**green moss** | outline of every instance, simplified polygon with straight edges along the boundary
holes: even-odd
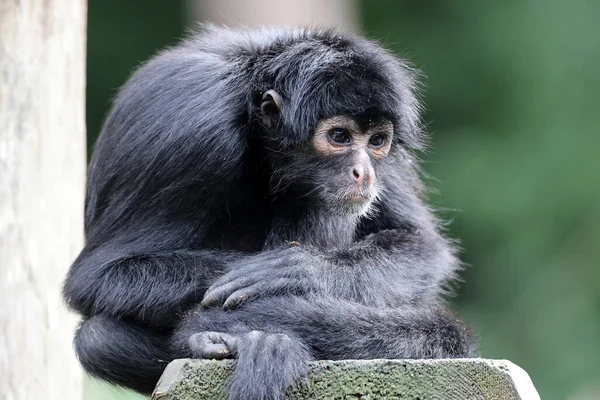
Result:
[[[319,361],[311,363],[309,373],[305,380],[287,393],[287,398],[292,400],[307,399],[484,399],[520,399],[505,362],[479,359],[468,360],[395,360]],[[233,369],[233,361],[222,361],[176,360],[169,366],[157,388],[153,400],[208,400],[225,398],[227,380]]]

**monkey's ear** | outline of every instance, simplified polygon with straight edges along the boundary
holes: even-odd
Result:
[[[274,116],[279,114],[281,110],[282,104],[282,99],[280,95],[276,91],[271,89],[265,92],[262,97],[261,108],[261,112],[266,116]]]

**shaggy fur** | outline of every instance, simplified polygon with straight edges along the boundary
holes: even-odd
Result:
[[[167,363],[174,358],[207,355],[214,347],[237,358],[237,367],[230,386],[230,399],[276,399],[302,376],[310,359],[463,357],[475,354],[473,341],[467,328],[443,308],[441,298],[459,265],[450,242],[440,234],[436,220],[422,199],[422,188],[412,150],[423,148],[414,73],[406,64],[366,39],[327,30],[232,30],[209,27],[175,47],[160,53],[138,69],[119,92],[99,138],[89,167],[85,219],[86,245],[70,269],[64,288],[65,301],[84,318],[75,338],[76,353],[85,369],[94,376],[149,394]],[[357,217],[335,212],[310,194],[313,188],[322,188],[335,177],[339,161],[312,158],[305,147],[318,120],[342,114],[359,119],[386,118],[394,124],[394,140],[389,155],[375,163],[378,197],[368,214]],[[276,129],[267,129],[259,114],[262,94],[273,88],[284,99]]]

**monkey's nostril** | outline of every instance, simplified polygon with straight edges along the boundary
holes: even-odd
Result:
[[[362,167],[358,166],[352,168],[352,173],[355,184],[362,185],[364,176],[364,170]]]

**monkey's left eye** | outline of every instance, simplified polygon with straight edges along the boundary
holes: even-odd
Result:
[[[331,140],[334,144],[341,145],[346,145],[351,143],[351,140],[349,132],[345,129],[341,128],[334,128],[336,129],[332,129],[329,133],[329,136]]]
[[[382,134],[376,134],[371,137],[369,141],[369,145],[373,147],[380,147],[384,145],[386,141],[386,135]]]

